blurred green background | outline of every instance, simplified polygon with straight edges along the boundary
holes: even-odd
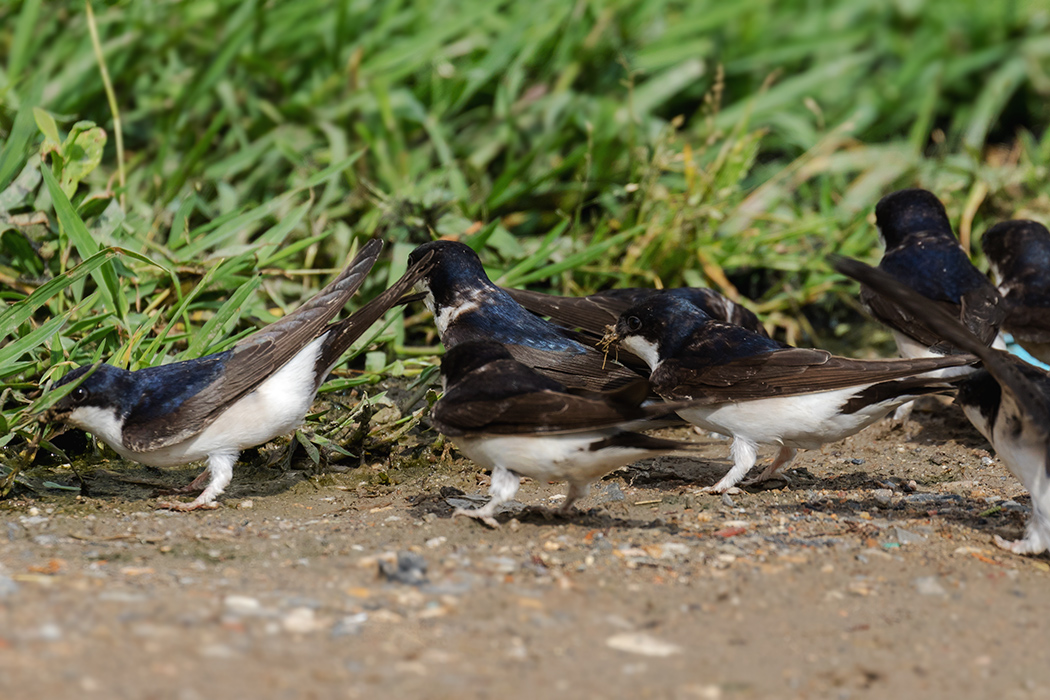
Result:
[[[96,357],[134,368],[217,351],[293,307],[323,284],[365,237],[379,232],[394,245],[362,293],[366,299],[401,271],[408,250],[435,235],[470,241],[501,283],[574,293],[622,285],[709,285],[747,304],[787,341],[828,345],[857,331],[853,287],[831,273],[822,257],[832,250],[874,261],[880,253],[869,213],[879,197],[902,186],[925,186],[942,198],[967,247],[993,222],[1014,215],[1046,220],[1050,207],[1050,10],[1044,1],[764,0],[455,2],[283,1],[200,0],[96,3],[90,17],[83,3],[30,0],[0,6],[0,436],[23,422],[37,384]],[[421,370],[436,341],[420,314],[414,312],[359,348],[370,352],[329,389]]]

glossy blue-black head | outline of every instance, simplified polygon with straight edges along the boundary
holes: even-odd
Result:
[[[118,416],[125,417],[139,397],[135,387],[135,380],[132,372],[106,364],[80,366],[68,373],[55,384],[56,388],[78,380],[90,373],[79,385],[55,404],[47,414],[49,420],[61,420],[78,408],[91,407],[115,410]]]
[[[493,340],[506,344],[524,345],[552,351],[586,352],[587,348],[570,337],[567,332],[529,312],[505,292],[490,281],[476,253],[463,243],[440,240],[418,246],[409,257],[410,264],[430,251],[434,252],[433,267],[418,283],[428,294],[427,304],[435,316],[435,324],[447,349],[468,340]]]
[[[181,407],[185,401],[207,388],[218,386],[233,351],[226,351],[201,358],[141,369],[133,372],[105,364],[98,365],[96,370],[68,395],[62,398],[49,412],[49,419],[63,419],[79,408],[96,408],[113,410],[120,420],[134,414],[135,420],[148,421],[171,415]],[[55,386],[61,386],[84,376],[92,369],[93,365],[79,367],[62,378]]]
[[[743,327],[715,320],[696,305],[677,295],[663,294],[654,296],[624,312],[618,320],[613,335],[614,339],[647,362],[654,369],[656,362],[680,356],[684,352],[701,352],[712,365],[734,358],[768,352],[781,348],[779,344],[767,337]]]
[[[457,303],[469,290],[494,287],[489,279],[477,254],[468,246],[457,241],[437,240],[418,246],[409,256],[409,265],[413,264],[424,257],[427,253],[433,251],[434,255],[431,269],[421,280],[419,284],[433,295],[435,304],[439,308]]]
[[[876,222],[887,251],[899,245],[907,239],[919,237],[955,238],[944,207],[938,198],[930,192],[922,189],[915,188],[896,191],[882,198],[875,207]]]
[[[640,338],[658,348],[661,355],[674,353],[684,340],[697,330],[712,322],[712,318],[702,309],[681,296],[668,294],[652,296],[642,303],[630,308],[621,314],[615,328],[615,336],[621,340],[630,337]]]
[[[1034,283],[1043,288],[1050,286],[1050,231],[1038,222],[1026,220],[1012,220],[997,224],[988,230],[981,239],[981,246],[999,280],[1007,282],[1016,281]]]

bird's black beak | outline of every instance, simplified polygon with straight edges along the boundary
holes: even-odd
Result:
[[[407,294],[401,297],[396,303],[396,305],[406,305],[417,301],[421,301],[425,299],[428,293],[424,291],[420,291],[411,294]],[[417,281],[416,287],[418,288],[419,284]]]

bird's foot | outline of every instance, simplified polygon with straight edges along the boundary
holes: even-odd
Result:
[[[172,501],[160,501],[156,504],[156,508],[162,510],[170,510],[182,512],[188,512],[198,510],[214,510],[219,508],[220,504],[214,501],[208,502],[200,502],[194,501],[189,503],[185,503]]]
[[[1008,540],[997,535],[994,535],[994,543],[1000,548],[1019,555],[1034,554],[1042,553],[1046,549],[1038,538],[1027,537],[1017,540]]]
[[[721,495],[738,495],[743,491],[738,487],[734,485],[724,485],[720,482],[710,486],[702,487],[697,490],[698,493]]]
[[[500,529],[500,524],[492,515],[491,510],[486,511],[486,507],[476,509],[456,508],[452,517],[461,516],[472,518],[480,521],[486,525],[494,529]]]
[[[909,402],[900,406],[895,410],[890,419],[890,428],[893,430],[903,430],[910,419],[914,406],[914,402]]]

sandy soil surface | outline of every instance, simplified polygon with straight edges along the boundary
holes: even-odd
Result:
[[[485,492],[484,474],[453,453],[443,458],[426,450],[323,476],[259,467],[239,468],[221,510],[186,514],[156,511],[153,489],[127,480],[188,482],[194,469],[162,473],[116,460],[86,474],[87,495],[61,491],[24,492],[0,505],[0,694],[2,698],[521,698],[1050,698],[1050,559],[1018,557],[994,548],[992,534],[1020,537],[1029,502],[1024,492],[955,408],[918,416],[900,430],[884,421],[850,440],[798,456],[790,485],[723,498],[694,493],[727,470],[728,442],[682,430],[673,434],[705,444],[705,461],[673,457],[646,462],[603,479],[571,519],[549,518],[535,506],[556,506],[566,486],[525,481],[518,498],[529,507],[504,514],[499,531],[450,514],[458,498]],[[75,484],[68,470],[57,470],[49,478]]]

